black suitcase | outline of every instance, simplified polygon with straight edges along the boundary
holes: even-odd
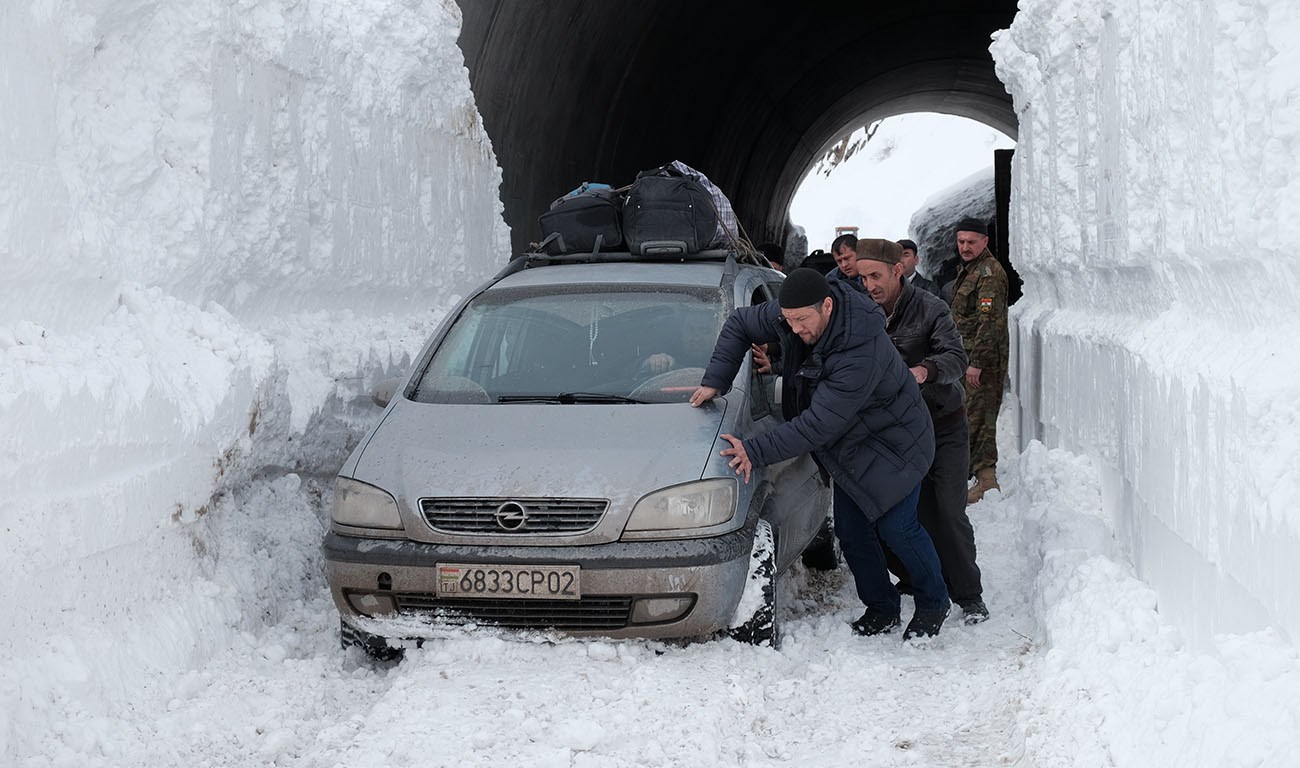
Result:
[[[541,248],[550,254],[583,253],[620,248],[623,243],[623,198],[620,192],[602,184],[586,183],[554,201],[549,210],[538,218],[543,237]]]
[[[633,255],[646,256],[680,253],[695,253],[711,247],[718,229],[717,216],[710,193],[698,181],[679,175],[660,175],[662,168],[641,173],[631,186],[624,205],[623,234]]]

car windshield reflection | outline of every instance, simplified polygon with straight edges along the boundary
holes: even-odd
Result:
[[[685,403],[701,379],[727,310],[720,289],[694,289],[677,286],[572,286],[561,289],[551,287],[487,291],[470,303],[453,324],[418,379],[412,398],[419,402],[447,404],[516,404],[520,403],[605,404]]]

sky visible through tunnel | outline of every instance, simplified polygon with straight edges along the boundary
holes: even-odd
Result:
[[[909,218],[932,195],[993,164],[993,150],[1015,147],[1015,141],[995,129],[968,118],[934,113],[912,113],[883,119],[871,139],[852,156],[827,174],[809,171],[791,202],[790,220],[806,229],[809,249],[828,249],[837,226],[859,226],[859,237],[907,238]],[[851,136],[855,141],[866,134],[861,128]]]

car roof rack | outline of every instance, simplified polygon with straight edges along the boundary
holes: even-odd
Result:
[[[525,260],[525,268],[558,264],[581,264],[623,262],[656,263],[682,263],[700,261],[724,261],[732,257],[739,263],[770,267],[771,263],[759,251],[742,248],[722,248],[708,249],[695,252],[687,252],[681,247],[670,246],[640,254],[635,254],[627,250],[610,251],[574,252],[555,254],[536,249],[528,251],[516,257],[513,261]]]

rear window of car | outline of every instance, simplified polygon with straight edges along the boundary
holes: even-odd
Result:
[[[454,321],[419,378],[412,395],[416,401],[434,403],[603,402],[683,402],[700,378],[729,307],[722,289],[643,285],[627,286],[579,285],[492,289],[475,298]]]

